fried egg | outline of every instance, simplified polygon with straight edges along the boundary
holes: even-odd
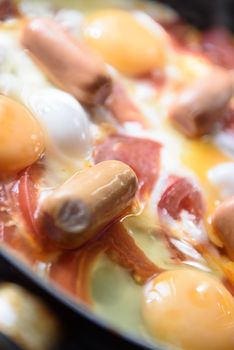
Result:
[[[149,72],[154,69],[162,68],[165,62],[165,51],[163,39],[166,36],[162,28],[158,26],[156,31],[146,26],[132,14],[118,9],[105,10],[91,14],[86,17],[83,27],[84,39],[87,44],[95,50],[103,57],[105,62],[113,66],[121,72],[128,75],[137,75]],[[147,22],[143,17],[143,23]],[[149,18],[148,22],[153,21]]]
[[[0,67],[0,91],[5,94],[19,101],[27,107],[40,124],[44,134],[46,153],[52,154],[62,161],[76,162],[82,158],[88,158],[91,151],[91,138],[90,123],[88,115],[78,101],[69,94],[55,88],[51,84],[23,50],[19,45],[16,33],[10,31],[0,32],[0,39],[3,39],[0,44],[4,53]]]
[[[0,96],[0,170],[1,174],[6,173],[16,173],[26,167],[34,163],[44,151],[44,136],[41,128],[38,122],[28,110],[24,106],[9,98],[4,96]]]
[[[143,317],[147,327],[153,336],[162,341],[184,350],[199,350],[203,349],[222,350],[232,350],[234,346],[233,328],[234,318],[234,301],[232,296],[218,280],[205,273],[186,269],[188,270],[174,270],[165,272],[161,274],[148,283],[145,289],[143,304]]]

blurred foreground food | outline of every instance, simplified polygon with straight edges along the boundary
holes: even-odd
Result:
[[[59,324],[55,317],[46,305],[34,296],[23,288],[17,285],[10,283],[0,283],[0,331],[11,338],[13,341],[25,350],[50,350],[54,348],[59,338]]]

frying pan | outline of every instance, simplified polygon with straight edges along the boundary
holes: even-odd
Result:
[[[16,258],[8,248],[2,246],[0,249],[0,281],[8,281],[20,284],[45,301],[55,313],[60,320],[63,327],[64,332],[62,340],[56,350],[103,350],[107,349],[114,350],[148,350],[152,349],[157,350],[166,350],[166,347],[163,348],[156,344],[154,346],[142,340],[123,332],[120,333],[107,323],[88,311],[83,305],[76,303],[60,291],[35,275],[32,272],[27,266]],[[234,30],[234,22],[231,17],[234,12],[234,0],[228,0],[162,0],[161,2],[165,3],[171,6],[183,17],[192,24],[203,29],[215,24],[228,27],[229,29]],[[0,332],[0,350],[21,350],[9,339]]]
[[[153,346],[133,337],[126,333],[120,332],[113,328],[107,323],[99,319],[81,304],[75,302],[54,286],[43,280],[33,273],[28,266],[16,257],[8,247],[0,246],[0,281],[5,281],[17,283],[21,285],[46,302],[52,311],[56,314],[62,325],[64,331],[61,343],[56,350],[101,350],[105,349],[116,350],[165,350],[157,346]],[[0,332],[0,350],[20,350],[9,339],[8,343],[5,336],[1,336]]]

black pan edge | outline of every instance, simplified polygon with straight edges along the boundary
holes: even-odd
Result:
[[[29,289],[34,293],[39,296],[49,304],[61,318],[64,324],[67,324],[68,329],[71,333],[68,337],[74,337],[78,339],[73,339],[74,345],[73,349],[100,350],[98,349],[125,350],[168,350],[168,348],[155,343],[156,344],[150,344],[150,343],[121,330],[121,331],[112,326],[98,316],[92,313],[83,305],[73,300],[50,282],[47,282],[37,275],[23,262],[18,258],[15,257],[13,252],[8,248],[1,246],[0,249],[0,258],[7,266],[10,272],[6,272],[6,278],[11,280],[10,273],[16,274],[18,276],[16,281],[14,276],[13,282],[19,283]],[[77,346],[81,344],[81,348],[75,346],[75,343]],[[68,350],[67,345],[65,350]]]

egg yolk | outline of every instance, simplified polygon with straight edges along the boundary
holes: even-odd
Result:
[[[143,305],[143,315],[146,326],[152,335],[157,339],[184,350],[230,350],[234,349],[234,300],[232,296],[220,282],[205,273],[193,270],[185,269],[187,270],[175,270],[164,272],[149,282],[145,289]]]
[[[1,174],[15,173],[30,165],[36,161],[43,151],[44,147],[44,141],[43,134],[37,121],[24,106],[9,98],[4,96],[0,96],[0,170]]]
[[[158,34],[152,31],[139,22],[132,14],[121,10],[103,10],[88,16],[85,21],[83,28],[84,38],[87,44],[97,51],[103,58],[108,63],[124,74],[131,75],[137,75],[145,73],[157,68],[161,68],[165,62],[164,39],[163,30],[158,30]]]

